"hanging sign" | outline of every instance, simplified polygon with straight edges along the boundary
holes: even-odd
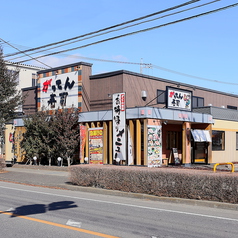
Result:
[[[191,103],[192,101],[192,93],[191,91],[183,90],[171,87],[167,87],[167,108],[177,109],[191,111],[192,109]]]

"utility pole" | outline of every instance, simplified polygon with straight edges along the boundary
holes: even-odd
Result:
[[[143,58],[141,58],[140,63],[140,74],[143,74],[143,68],[152,68],[152,64],[144,64],[143,62]]]

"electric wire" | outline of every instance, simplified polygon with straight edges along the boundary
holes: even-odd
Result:
[[[52,67],[40,61],[35,58],[34,58],[31,56],[23,52],[23,54],[24,54],[29,57],[33,60],[35,60],[40,63],[50,68],[52,68]],[[17,50],[21,52],[19,49],[12,45],[8,42],[4,40],[1,38],[0,39],[0,40],[4,42],[6,44]]]
[[[31,55],[47,51],[64,46],[75,43],[81,41],[93,38],[99,36],[103,35],[117,31],[122,30],[127,28],[136,26],[142,24],[146,23],[160,19],[170,16],[174,15],[191,10],[208,5],[216,2],[221,0],[216,0],[206,3],[193,7],[189,8],[179,11],[165,15],[155,18],[137,23],[127,26],[117,29],[112,30],[98,34],[92,36],[77,40],[73,41],[60,45],[59,45],[45,49],[40,50],[32,53],[29,55]],[[26,56],[20,56],[13,58],[9,59],[10,61],[15,60]],[[7,55],[3,57],[9,57],[9,55]]]
[[[226,82],[217,80],[213,80],[205,78],[192,75],[184,73],[179,72],[174,70],[172,70],[165,68],[155,65],[152,64],[152,67],[165,71],[176,74],[180,74],[179,75],[193,78],[201,80],[203,80],[211,82],[226,84],[234,85],[238,85],[238,83]]]
[[[101,59],[87,57],[81,56],[73,56],[71,57],[86,59],[86,60],[97,61],[113,63],[128,64],[134,65],[138,65],[145,66],[149,68],[154,68],[171,73],[176,74],[187,77],[192,78],[193,78],[206,81],[217,83],[228,84],[234,85],[238,85],[238,83],[225,82],[225,81],[214,80],[206,78],[193,75],[173,70],[163,67],[150,63],[140,63],[136,62],[120,61],[111,60]]]
[[[102,40],[91,43],[85,45],[72,48],[47,54],[35,57],[35,59],[39,59],[40,58],[58,54],[83,48],[94,45],[112,40],[113,40],[128,36],[144,32],[149,31],[163,27],[178,23],[196,18],[201,17],[206,15],[215,13],[220,11],[225,10],[229,8],[238,6],[238,3],[237,3],[235,4],[234,4],[223,7],[213,10],[195,15],[181,19],[167,23],[149,28],[124,34],[117,36],[116,36]],[[18,63],[22,63],[30,60],[28,58],[27,60],[23,60],[18,62]]]
[[[201,1],[199,0],[192,0],[182,4],[169,8],[163,10],[150,14],[137,18],[131,20],[118,24],[108,27],[95,31],[78,36],[64,40],[41,46],[33,48],[23,51],[24,52],[28,52],[51,46],[73,40],[87,36],[94,34],[114,28],[131,23],[137,21],[163,13],[169,11],[173,10],[177,8],[183,7],[196,2]],[[19,54],[19,52],[15,52],[17,53],[13,53],[5,55],[5,57],[13,56]]]

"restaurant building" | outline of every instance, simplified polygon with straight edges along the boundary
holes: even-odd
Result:
[[[91,74],[91,63],[79,62],[74,64],[38,71],[37,94],[28,99],[32,101],[36,100],[37,110],[54,110],[58,108],[76,107],[80,108],[80,116],[79,123],[82,136],[78,163],[111,164],[140,165],[152,167],[159,166],[163,163],[180,164],[187,166],[196,163],[202,163],[233,162],[238,161],[237,153],[238,125],[238,96],[192,85],[128,71],[122,70],[95,75]],[[14,131],[22,126],[22,119],[16,119],[14,123]],[[22,162],[22,158],[16,153],[17,162]]]

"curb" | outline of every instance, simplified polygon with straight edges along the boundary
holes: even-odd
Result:
[[[238,204],[234,204],[226,203],[211,201],[202,200],[186,199],[182,198],[166,197],[160,197],[152,195],[126,192],[114,190],[109,190],[100,188],[90,187],[84,187],[76,185],[66,184],[61,184],[58,186],[62,188],[68,190],[85,192],[101,194],[125,197],[155,201],[183,204],[197,206],[203,206],[207,207],[225,209],[234,210],[238,211]]]

